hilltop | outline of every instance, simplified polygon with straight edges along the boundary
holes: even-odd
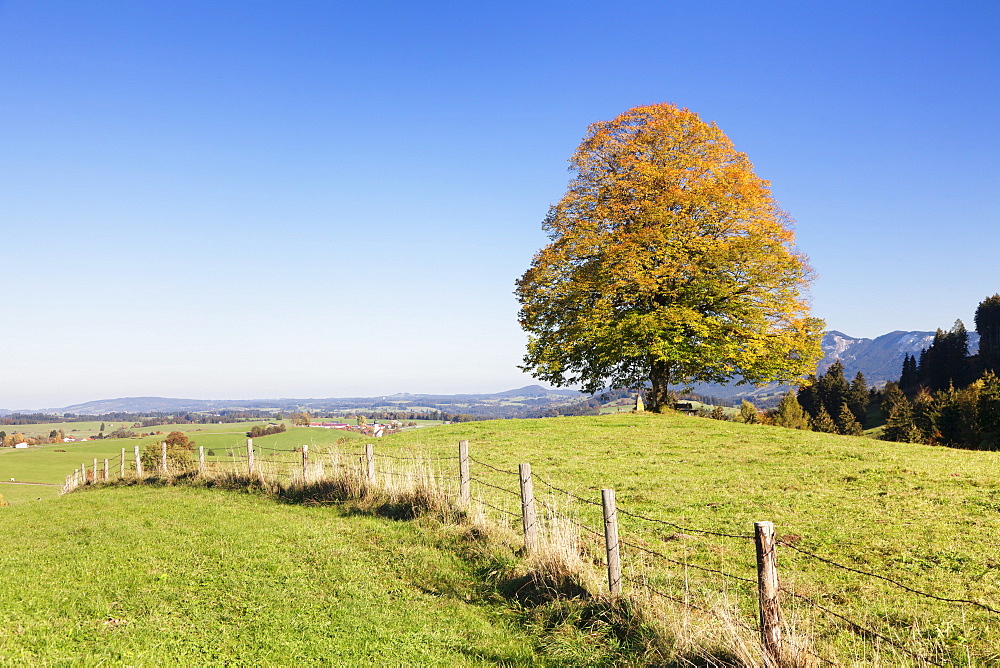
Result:
[[[816,653],[846,665],[922,665],[909,652],[946,664],[992,665],[997,644],[996,618],[976,603],[1000,609],[1000,571],[994,553],[1000,454],[880,441],[674,415],[624,414],[588,417],[471,422],[409,431],[374,441],[377,470],[385,482],[407,478],[403,462],[423,462],[425,476],[437,470],[444,494],[456,492],[456,441],[470,441],[473,499],[481,499],[489,519],[519,532],[518,463],[530,462],[539,506],[579,527],[578,542],[600,590],[602,545],[601,489],[615,489],[621,522],[622,555],[632,593],[649,586],[674,598],[695,623],[712,622],[697,610],[716,610],[752,625],[755,618],[753,522],[771,519],[781,533],[780,567],[785,588],[841,615],[830,617],[789,593],[781,605]],[[55,545],[54,535],[69,546],[26,552],[12,577],[37,577],[40,557],[46,565],[44,582],[33,584],[36,602],[45,599],[63,611],[66,588],[83,594],[73,573],[87,560],[109,565],[125,561],[141,587],[98,600],[73,646],[80,652],[90,627],[121,618],[129,623],[96,640],[126,653],[152,631],[167,629],[166,647],[177,656],[200,657],[208,646],[197,624],[215,625],[218,610],[232,631],[218,657],[236,656],[241,625],[277,633],[260,614],[278,603],[255,589],[268,587],[266,578],[231,593],[211,560],[221,531],[238,552],[241,528],[225,526],[207,532],[204,519],[217,511],[192,510],[188,493],[156,486],[141,489],[142,503],[136,504],[138,489],[90,490],[37,505],[46,522],[29,520],[26,505],[11,509],[4,531],[13,544]],[[287,568],[313,567],[294,558],[340,521],[337,512],[315,524],[326,509],[314,506],[288,512],[278,507],[268,512],[293,547],[269,538],[254,571],[302,590],[312,587],[309,572],[303,582],[286,576]],[[335,472],[341,463],[355,461],[362,441],[334,442],[337,435],[321,429],[302,428],[254,441],[275,460],[276,472],[302,466],[297,444],[308,443],[316,464],[325,456]],[[2,608],[36,639],[43,634],[53,656],[66,656],[63,627],[49,628],[46,609],[29,620],[22,602],[10,597]],[[91,460],[93,447],[106,447],[113,454],[130,442],[112,440],[68,446],[65,453],[40,449],[5,453],[5,463],[33,457],[64,457],[67,467]],[[163,545],[169,554],[147,549],[149,563],[134,569],[134,555],[102,557],[98,548],[115,546],[124,535],[130,543]],[[553,607],[561,622],[543,629],[542,645],[564,647],[566,624],[581,619],[571,601]],[[216,580],[225,592],[193,626],[186,626],[184,602],[192,595],[211,602]],[[244,434],[221,432],[209,443],[226,462],[244,447]],[[170,556],[189,542],[170,539],[177,535],[189,536],[197,551],[176,558],[177,564],[202,564],[172,577]],[[214,508],[249,503],[265,508],[252,494],[230,500],[198,492]],[[427,629],[426,619],[407,618],[398,632],[402,639]],[[284,638],[274,651],[313,651],[299,639]],[[299,604],[284,596],[280,619],[295,617]],[[600,645],[610,638],[588,635],[587,647]],[[117,524],[138,511],[138,526]],[[283,564],[268,570],[268,550]],[[119,615],[110,603],[125,606],[131,616]],[[100,540],[112,528],[116,541]],[[8,647],[25,647],[18,635]],[[44,539],[33,537],[51,524]]]

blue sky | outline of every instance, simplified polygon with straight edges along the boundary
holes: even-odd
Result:
[[[848,335],[872,337],[893,330],[947,328],[959,317],[971,328],[975,305],[1000,289],[1000,165],[1000,76],[1000,4],[993,2],[504,2],[85,2],[0,0],[0,220],[6,269],[2,276],[4,325],[0,330],[0,408],[40,408],[114,396],[158,395],[204,398],[307,397],[502,390],[534,382],[515,368],[524,350],[512,285],[545,240],[539,222],[567,185],[566,161],[592,121],[608,119],[635,105],[670,101],[715,121],[750,158],[797,223],[798,241],[819,275],[813,289],[814,313]]]

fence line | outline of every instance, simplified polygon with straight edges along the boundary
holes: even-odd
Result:
[[[604,539],[604,553],[593,560],[608,569],[608,590],[612,596],[620,594],[623,582],[690,609],[722,619],[718,613],[665,592],[645,578],[621,573],[621,559],[629,553],[649,556],[672,565],[720,577],[750,587],[757,586],[759,625],[755,628],[727,616],[724,621],[737,623],[744,630],[759,634],[766,661],[780,663],[784,643],[833,666],[828,659],[782,635],[783,621],[778,594],[783,594],[790,601],[800,601],[847,624],[860,637],[877,639],[917,660],[934,665],[944,665],[843,614],[837,612],[779,583],[776,559],[778,548],[788,548],[804,557],[902,589],[914,595],[941,602],[974,606],[991,614],[1000,614],[1000,609],[975,600],[940,596],[909,586],[886,576],[855,568],[776,539],[771,522],[756,522],[754,535],[722,532],[686,526],[669,520],[647,516],[617,505],[613,489],[601,489],[601,502],[589,499],[555,484],[532,472],[529,463],[520,463],[517,470],[506,469],[469,456],[466,440],[459,444],[459,456],[425,457],[375,452],[371,443],[360,453],[327,453],[310,460],[308,445],[289,450],[256,446],[248,438],[246,454],[241,456],[234,448],[225,448],[230,456],[205,461],[203,448],[198,452],[197,475],[226,474],[279,477],[305,483],[322,479],[327,467],[363,477],[368,484],[377,484],[377,477],[402,478],[434,484],[459,480],[455,490],[444,490],[445,497],[464,506],[471,502],[469,484],[520,499],[521,513],[505,509],[477,495],[474,504],[521,521],[525,547],[529,553],[538,549],[540,524],[534,512],[538,504],[546,511],[546,521],[563,521],[593,538]],[[619,536],[618,514],[635,520],[700,535],[755,541],[757,558],[757,580],[724,571],[681,560]],[[605,529],[593,528],[534,495],[532,481],[588,508],[602,508]],[[126,471],[125,449],[121,451],[119,478],[144,478],[171,473],[165,443],[154,463],[145,467],[137,445],[132,470]],[[67,477],[63,493],[84,485],[110,480],[110,461],[106,458],[101,469],[97,458],[89,468],[87,462]],[[469,474],[470,462],[493,473],[517,478],[519,491]],[[403,462],[420,467],[417,471],[377,469],[376,460]],[[458,461],[458,475],[446,475],[429,467],[432,463]],[[255,457],[255,449],[260,452],[285,453],[288,457]],[[173,473],[193,473],[189,467]]]

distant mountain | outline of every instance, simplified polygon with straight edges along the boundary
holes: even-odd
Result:
[[[153,397],[125,397],[121,398],[98,400],[59,408],[49,409],[43,412],[62,414],[67,413],[79,415],[98,415],[112,413],[193,412],[217,409],[231,409],[239,407],[250,407],[245,404],[257,402],[239,402]],[[264,402],[272,406],[274,402]],[[259,408],[256,404],[253,408]]]
[[[246,411],[255,410],[269,412],[318,411],[423,412],[428,410],[496,418],[523,417],[578,401],[582,396],[580,392],[573,390],[549,390],[537,384],[521,388],[488,394],[470,394],[440,395],[403,393],[374,397],[303,399],[288,398],[244,400],[205,400],[158,397],[129,397],[99,400],[68,406],[37,411],[17,411],[34,413],[88,415],[102,415],[112,413],[129,413],[140,414],[190,412],[195,413],[218,413],[224,411]]]
[[[882,335],[874,339],[852,337],[832,329],[825,334],[821,344],[825,354],[819,365],[818,372],[823,373],[838,359],[843,363],[848,379],[852,378],[858,371],[862,372],[870,385],[876,385],[899,378],[904,357],[908,354],[918,356],[921,350],[930,346],[935,336],[935,332],[909,331],[896,331]],[[979,335],[972,330],[969,334],[969,353],[974,354],[978,353]]]
[[[511,396],[534,397],[539,397],[556,395],[560,396],[575,397],[579,398],[582,394],[576,390],[557,390],[547,389],[537,384],[497,393],[497,396]]]
[[[916,331],[894,331],[875,338],[856,338],[835,330],[826,331],[821,343],[824,355],[818,365],[818,373],[824,373],[838,358],[844,367],[846,377],[850,382],[859,370],[863,373],[869,386],[882,386],[885,382],[898,380],[905,355],[919,356],[921,350],[930,346],[936,332]],[[729,399],[747,399],[762,407],[776,405],[778,398],[792,386],[771,384],[758,389],[752,386],[731,384],[725,385],[699,383],[694,385],[694,391],[700,394]],[[969,331],[969,354],[978,353],[979,336],[975,331]]]

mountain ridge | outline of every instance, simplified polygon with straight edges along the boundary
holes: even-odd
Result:
[[[907,354],[919,357],[921,350],[930,346],[936,332],[895,330],[874,338],[852,337],[838,330],[828,330],[820,341],[824,355],[818,364],[817,374],[823,373],[838,360],[844,365],[844,373],[848,381],[852,380],[859,371],[863,374],[869,387],[880,387],[889,381],[899,380],[904,358]],[[731,400],[747,399],[762,407],[776,405],[778,397],[795,386],[788,384],[769,384],[759,388],[747,385],[695,383],[692,388],[695,393]],[[969,330],[969,354],[978,353],[979,334]]]

